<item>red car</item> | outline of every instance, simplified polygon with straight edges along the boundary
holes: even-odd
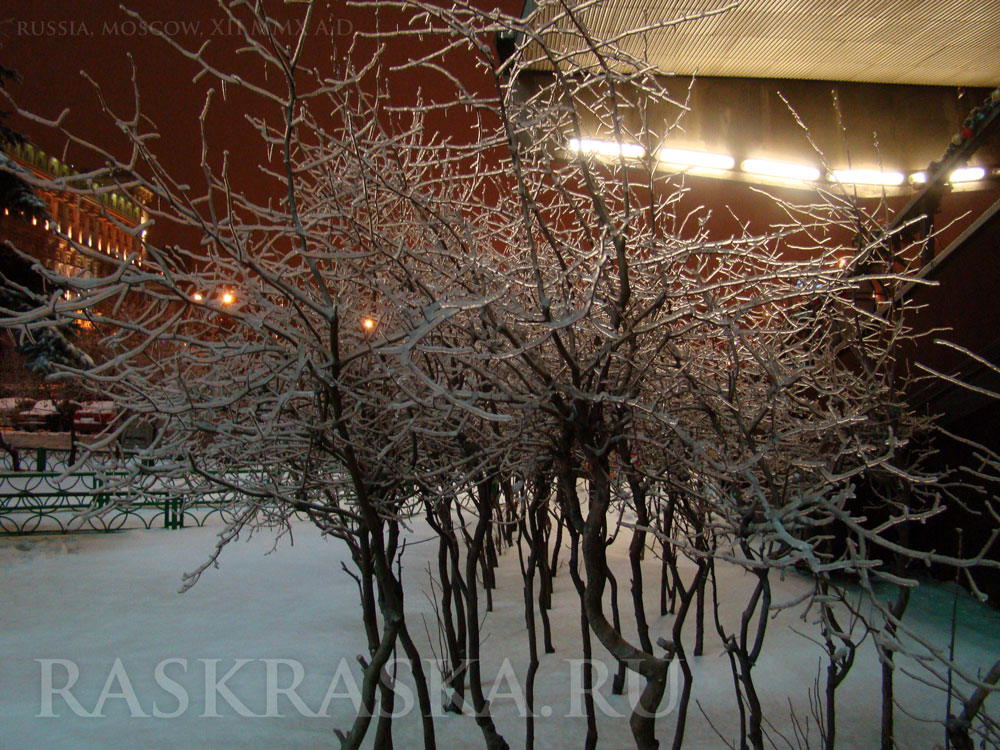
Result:
[[[75,413],[73,422],[74,430],[79,433],[93,433],[98,432],[114,419],[116,413],[114,402],[110,401],[83,402]]]

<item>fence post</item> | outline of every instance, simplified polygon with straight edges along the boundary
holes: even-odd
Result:
[[[183,510],[181,498],[173,497],[168,496],[165,500],[164,513],[164,524],[166,529],[179,529],[184,527]]]
[[[46,471],[46,466],[47,452],[45,448],[38,448],[37,452],[36,461],[37,471],[42,472]]]
[[[107,498],[104,493],[99,490],[103,490],[104,484],[103,479],[95,474],[94,481],[94,487],[95,493],[93,496],[95,507],[101,508],[107,503]]]

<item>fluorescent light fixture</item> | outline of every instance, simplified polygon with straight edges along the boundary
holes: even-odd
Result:
[[[761,159],[745,159],[741,165],[743,171],[754,174],[780,178],[807,181],[815,181],[820,177],[820,171],[816,168],[811,166],[780,161]]]
[[[953,170],[950,175],[948,182],[955,183],[971,182],[983,179],[986,175],[986,169],[983,167],[966,167]],[[923,184],[927,182],[927,176],[925,172],[921,171],[915,173],[910,176],[909,181],[913,184]]]
[[[870,170],[834,170],[830,176],[830,180],[845,183],[867,185],[892,186],[899,185],[904,181],[904,176],[901,172]]]
[[[957,169],[951,172],[949,181],[953,183],[970,182],[980,180],[984,178],[986,174],[985,168],[981,167],[967,167]]]
[[[727,170],[732,169],[735,163],[733,157],[724,154],[669,148],[664,148],[659,151],[658,157],[660,161],[668,165],[684,168],[700,168],[720,170]]]
[[[569,139],[569,146],[570,150],[594,154],[599,156],[615,158],[621,156],[631,159],[641,159],[645,154],[644,146],[634,143],[620,143],[615,141],[595,139],[574,139]]]

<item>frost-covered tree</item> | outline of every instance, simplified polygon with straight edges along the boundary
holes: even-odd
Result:
[[[913,549],[901,529],[934,515],[949,497],[925,466],[919,439],[929,426],[907,406],[895,372],[897,342],[908,335],[904,309],[872,303],[871,287],[890,288],[899,277],[878,260],[886,239],[874,229],[852,247],[864,209],[843,195],[822,194],[770,231],[718,240],[707,235],[704,209],[684,209],[685,177],[654,158],[685,110],[645,62],[596,37],[572,3],[546,4],[521,20],[465,3],[375,0],[354,4],[405,21],[375,35],[376,55],[345,59],[323,73],[303,63],[314,7],[305,6],[301,33],[290,43],[277,37],[258,4],[222,4],[246,52],[268,71],[252,81],[209,53],[163,39],[223,90],[240,88],[255,104],[251,114],[271,201],[236,182],[230,154],[205,138],[200,151],[204,183],[196,188],[173,180],[154,151],[155,134],[139,110],[114,117],[131,150],[119,156],[78,141],[106,161],[107,190],[152,191],[151,223],[196,229],[199,245],[159,247],[150,233],[146,259],[124,258],[107,277],[58,279],[76,294],[26,311],[7,308],[4,325],[40,329],[58,320],[84,320],[104,334],[107,359],[91,367],[65,368],[127,410],[95,446],[108,447],[137,419],[157,422],[156,438],[122,469],[136,483],[153,473],[188,495],[231,492],[237,509],[210,560],[186,579],[191,586],[243,529],[286,528],[300,514],[351,550],[369,652],[364,658],[363,711],[338,734],[343,747],[355,748],[372,732],[376,747],[391,747],[394,691],[383,669],[398,648],[413,665],[426,747],[435,746],[432,697],[408,617],[401,562],[410,518],[423,517],[438,538],[439,621],[450,708],[474,714],[486,748],[507,748],[484,693],[480,659],[482,615],[494,602],[494,567],[520,560],[530,667],[525,677],[529,708],[543,652],[559,649],[547,616],[561,554],[579,600],[584,657],[603,647],[626,670],[639,674],[643,692],[629,722],[638,748],[683,747],[693,687],[691,660],[705,650],[706,629],[716,631],[732,669],[739,725],[728,728],[741,747],[764,748],[766,720],[753,675],[773,609],[771,578],[796,569],[815,582],[807,601],[831,665],[825,695],[826,746],[835,739],[835,694],[856,645],[848,628],[857,601],[842,582],[859,583],[886,616],[871,624],[890,666],[903,616],[873,594],[878,579],[909,588],[905,560],[972,568],[988,564],[984,549],[961,559]],[[739,623],[721,617],[716,572],[721,565],[742,566],[753,579]],[[445,76],[453,98],[396,106],[390,84],[420,75]],[[621,591],[606,552],[619,533],[629,538],[631,633],[622,624]],[[651,556],[660,555],[661,614],[673,614],[668,633],[656,636],[642,580]],[[683,674],[676,716],[655,721],[673,661]],[[378,43],[413,43],[422,53],[388,73]],[[432,124],[444,112],[474,125],[470,138],[441,139]],[[936,668],[955,671],[974,691],[991,689],[935,651]],[[597,130],[621,148],[597,155],[580,144]],[[598,743],[594,700],[587,695],[587,748]],[[226,102],[207,96],[201,122]],[[535,716],[529,710],[525,736],[532,747]]]

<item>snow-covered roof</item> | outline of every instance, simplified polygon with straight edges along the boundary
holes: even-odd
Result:
[[[112,401],[89,401],[81,404],[81,409],[92,411],[115,411],[115,403]]]

